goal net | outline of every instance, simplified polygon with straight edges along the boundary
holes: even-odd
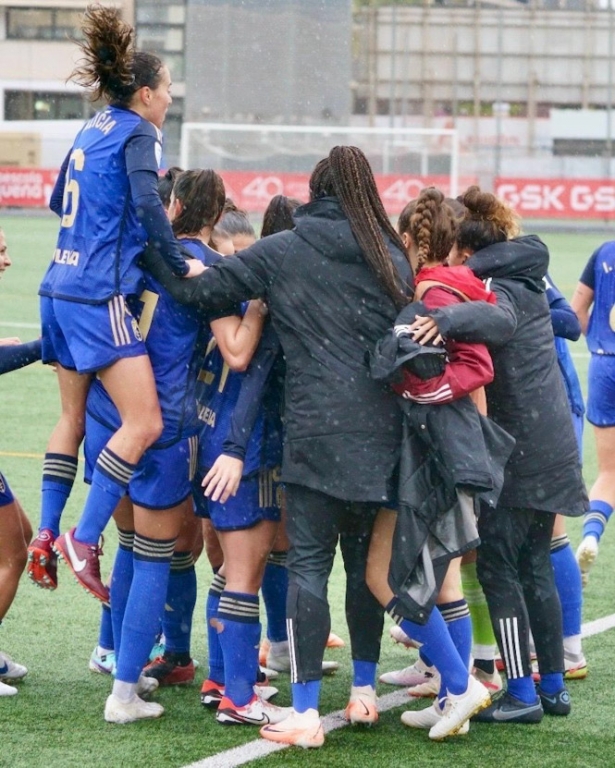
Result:
[[[458,139],[456,129],[371,128],[203,123],[184,123],[182,127],[180,162],[182,168],[214,168],[224,179],[228,195],[240,207],[252,212],[263,212],[273,195],[282,194],[304,201],[308,200],[308,179],[316,163],[328,154],[331,148],[338,144],[359,146],[366,155],[374,172],[380,193],[388,213],[394,216],[426,186],[435,185],[447,195],[456,196],[459,186]]]

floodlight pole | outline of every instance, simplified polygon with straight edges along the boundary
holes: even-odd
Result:
[[[612,116],[613,100],[612,96],[613,86],[613,23],[614,9],[613,7],[615,0],[609,0],[608,9],[608,40],[607,89],[606,139],[605,148],[605,161],[606,177],[610,179],[613,149],[612,136]]]

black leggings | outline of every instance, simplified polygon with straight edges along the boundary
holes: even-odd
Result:
[[[564,672],[562,620],[561,606],[555,584],[550,555],[550,545],[555,517],[553,513],[527,509],[499,507],[495,510],[482,505],[478,525],[481,543],[477,551],[477,575],[485,593],[497,642],[509,679],[532,675],[528,632],[531,627],[541,674]]]
[[[330,616],[327,598],[327,585],[339,540],[346,573],[346,616],[351,642],[352,659],[378,662],[383,625],[383,610],[366,585],[365,576],[367,558],[373,525],[379,505],[372,503],[347,502],[300,485],[286,484],[287,532],[291,544],[287,561],[289,584],[287,604],[287,618],[291,660],[291,682],[305,682],[321,679],[323,658],[330,627]]]

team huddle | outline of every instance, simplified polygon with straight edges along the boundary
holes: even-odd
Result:
[[[412,697],[434,699],[426,708],[404,711],[401,723],[439,740],[468,732],[471,721],[529,723],[572,712],[566,682],[588,674],[581,643],[582,592],[615,501],[615,245],[607,242],[590,258],[570,305],[548,276],[549,250],[538,237],[524,234],[512,208],[474,185],[454,200],[430,186],[404,208],[395,229],[383,207],[368,160],[358,147],[336,146],[311,172],[308,203],[279,196],[271,199],[258,241],[247,214],[227,198],[222,178],[213,169],[171,169],[161,176],[162,126],[171,99],[169,70],[156,56],[134,50],[134,33],[113,10],[90,5],[83,19],[82,61],[72,77],[109,105],[84,124],[62,166],[49,206],[61,221],[56,247],[39,289],[42,339],[24,346],[16,339],[0,340],[0,374],[39,360],[56,368],[62,411],[47,445],[43,467],[40,522],[36,535],[2,474],[0,484],[0,621],[12,603],[23,568],[42,589],[57,589],[60,558],[84,589],[102,603],[99,638],[89,668],[114,678],[104,709],[105,721],[122,724],[163,715],[164,708],[150,698],[159,686],[188,684],[196,678],[190,640],[197,595],[195,563],[204,549],[213,574],[206,602],[208,665],[199,700],[221,724],[258,725],[263,738],[286,745],[321,747],[325,738],[319,707],[322,677],[339,666],[324,659],[325,647],[342,643],[332,631],[326,588],[339,544],[346,574],[346,616],[351,643],[352,682],[344,717],[354,725],[378,722],[377,677],[385,611],[393,619],[392,638],[420,652],[412,666],[380,674],[380,683],[407,687]],[[591,354],[587,418],[595,429],[599,474],[588,498],[580,471],[585,407],[567,341],[585,333]],[[76,527],[60,532],[83,449],[88,496]],[[113,517],[120,539],[108,585],[101,580],[99,540]],[[27,669],[0,652],[0,696],[14,694]],[[583,538],[575,557],[566,533],[565,517],[584,516]],[[292,703],[279,706],[275,676],[290,673]],[[0,235],[0,270],[10,266],[4,235]],[[261,640],[260,595],[267,615],[266,637]]]

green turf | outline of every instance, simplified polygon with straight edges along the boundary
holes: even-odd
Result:
[[[164,690],[156,697],[167,709],[161,721],[121,726],[105,725],[101,714],[111,681],[87,671],[87,661],[97,638],[98,606],[68,576],[65,569],[60,571],[60,589],[54,593],[39,591],[24,579],[14,605],[0,631],[0,647],[30,668],[17,697],[0,699],[0,766],[16,768],[47,765],[53,768],[165,766],[175,768],[257,738],[257,731],[247,728],[222,728],[198,703],[199,686],[206,657],[202,613],[210,574],[204,558],[198,563],[199,596],[192,651],[202,664],[197,684],[184,689]],[[383,766],[530,767],[613,766],[615,711],[612,701],[612,660],[615,653],[615,631],[586,640],[585,648],[592,669],[587,681],[570,684],[575,714],[567,719],[547,718],[540,727],[473,725],[469,736],[443,744],[430,743],[425,733],[407,731],[399,722],[400,709],[384,713],[378,726],[368,731],[347,728],[331,733],[323,750],[306,753],[288,750],[265,758],[268,764],[282,766]],[[38,364],[0,379],[2,427],[0,434],[0,465],[33,521],[37,521],[42,453],[58,412],[58,398],[54,372]],[[20,335],[24,341],[38,336],[36,328],[16,328],[10,323],[37,324],[38,316],[37,287],[53,249],[56,225],[53,217],[4,216],[2,220],[14,265],[0,282],[0,336]],[[569,298],[586,259],[603,238],[599,235],[545,234],[552,253],[551,276]],[[615,613],[613,589],[615,542],[607,535],[586,596],[585,616],[588,620]],[[344,708],[350,683],[349,652],[329,651],[326,657],[342,661],[342,671],[323,685],[322,712]],[[339,561],[330,584],[334,631],[349,640],[343,613],[343,577]],[[411,655],[386,640],[383,644],[382,669],[390,669],[408,665]],[[66,527],[77,519],[84,496],[83,486],[77,483],[64,519]],[[586,431],[585,474],[589,483],[595,475],[595,460],[590,430]],[[110,528],[102,570],[108,573],[117,540]],[[582,341],[573,348],[583,382],[588,361]],[[574,545],[579,541],[580,521],[572,521],[569,527]],[[281,681],[279,700],[288,704],[288,680]]]

